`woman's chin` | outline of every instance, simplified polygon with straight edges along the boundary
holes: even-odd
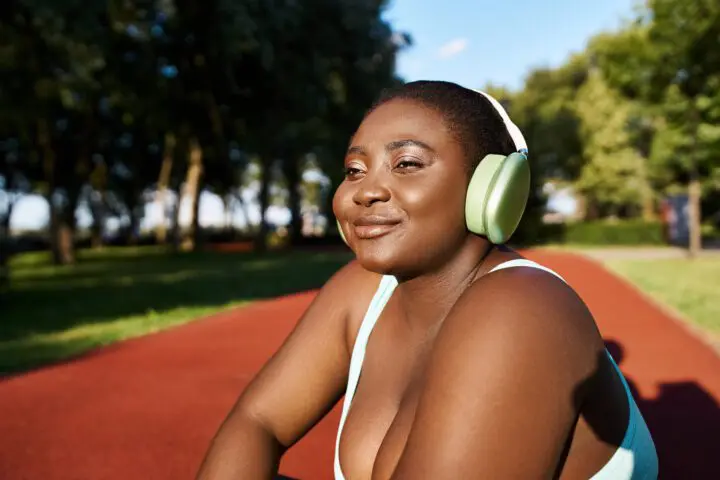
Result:
[[[367,271],[383,275],[391,275],[393,270],[392,265],[373,259],[362,258],[358,257],[358,260],[361,266]]]
[[[363,249],[355,253],[357,260],[364,269],[371,272],[383,275],[393,275],[397,268],[397,260],[391,252],[373,249],[368,251],[370,249]]]

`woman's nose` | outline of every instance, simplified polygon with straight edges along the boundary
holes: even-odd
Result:
[[[390,190],[376,178],[367,176],[361,183],[353,196],[353,200],[356,204],[364,206],[370,206],[376,202],[384,202],[388,201],[390,197]]]

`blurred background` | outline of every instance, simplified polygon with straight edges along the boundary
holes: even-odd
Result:
[[[603,256],[615,269],[677,308],[712,335],[719,331],[717,303],[708,289],[717,284],[719,264],[711,253],[720,238],[720,6],[712,0],[603,1],[584,4],[558,0],[550,6],[536,2],[373,0],[3,0],[0,16],[0,372],[13,372],[61,359],[92,347],[157,330],[257,298],[317,287],[350,256],[338,236],[331,210],[332,194],[342,178],[342,158],[348,141],[366,109],[383,87],[418,79],[448,80],[488,91],[502,101],[527,138],[531,153],[533,187],[527,213],[513,242],[519,246],[579,249]],[[687,286],[699,300],[687,306],[687,291],[678,289],[678,271],[699,285]],[[632,263],[647,256],[671,262],[648,278],[648,263]]]
[[[284,339],[313,295],[284,295],[316,289],[353,257],[338,235],[331,209],[332,195],[342,179],[345,148],[364,113],[383,88],[418,79],[449,80],[494,94],[506,107],[530,144],[532,196],[512,245],[562,273],[588,303],[654,434],[665,478],[720,478],[716,449],[720,420],[720,105],[720,5],[717,0],[494,1],[469,0],[1,0],[0,5],[0,412],[0,478],[184,478],[198,466],[211,436],[245,384]],[[288,459],[282,472],[304,478],[331,478],[337,411],[326,418]]]

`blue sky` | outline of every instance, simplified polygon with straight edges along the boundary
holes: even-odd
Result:
[[[618,27],[623,18],[632,18],[634,0],[573,1],[569,0],[534,1],[526,0],[393,0],[385,15],[397,30],[410,33],[414,40],[414,46],[399,56],[398,71],[406,81],[425,79],[453,81],[469,88],[482,88],[489,82],[517,89],[522,87],[523,79],[531,68],[539,66],[559,66],[571,52],[582,50],[590,37],[601,31]]]

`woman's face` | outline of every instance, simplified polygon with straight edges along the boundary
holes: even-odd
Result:
[[[345,158],[346,177],[335,193],[333,204],[333,210],[351,247],[364,268],[379,273],[401,276],[416,275],[440,267],[455,254],[469,234],[465,228],[464,209],[468,177],[463,149],[451,134],[439,112],[409,100],[394,99],[378,107],[362,122],[352,139]]]

